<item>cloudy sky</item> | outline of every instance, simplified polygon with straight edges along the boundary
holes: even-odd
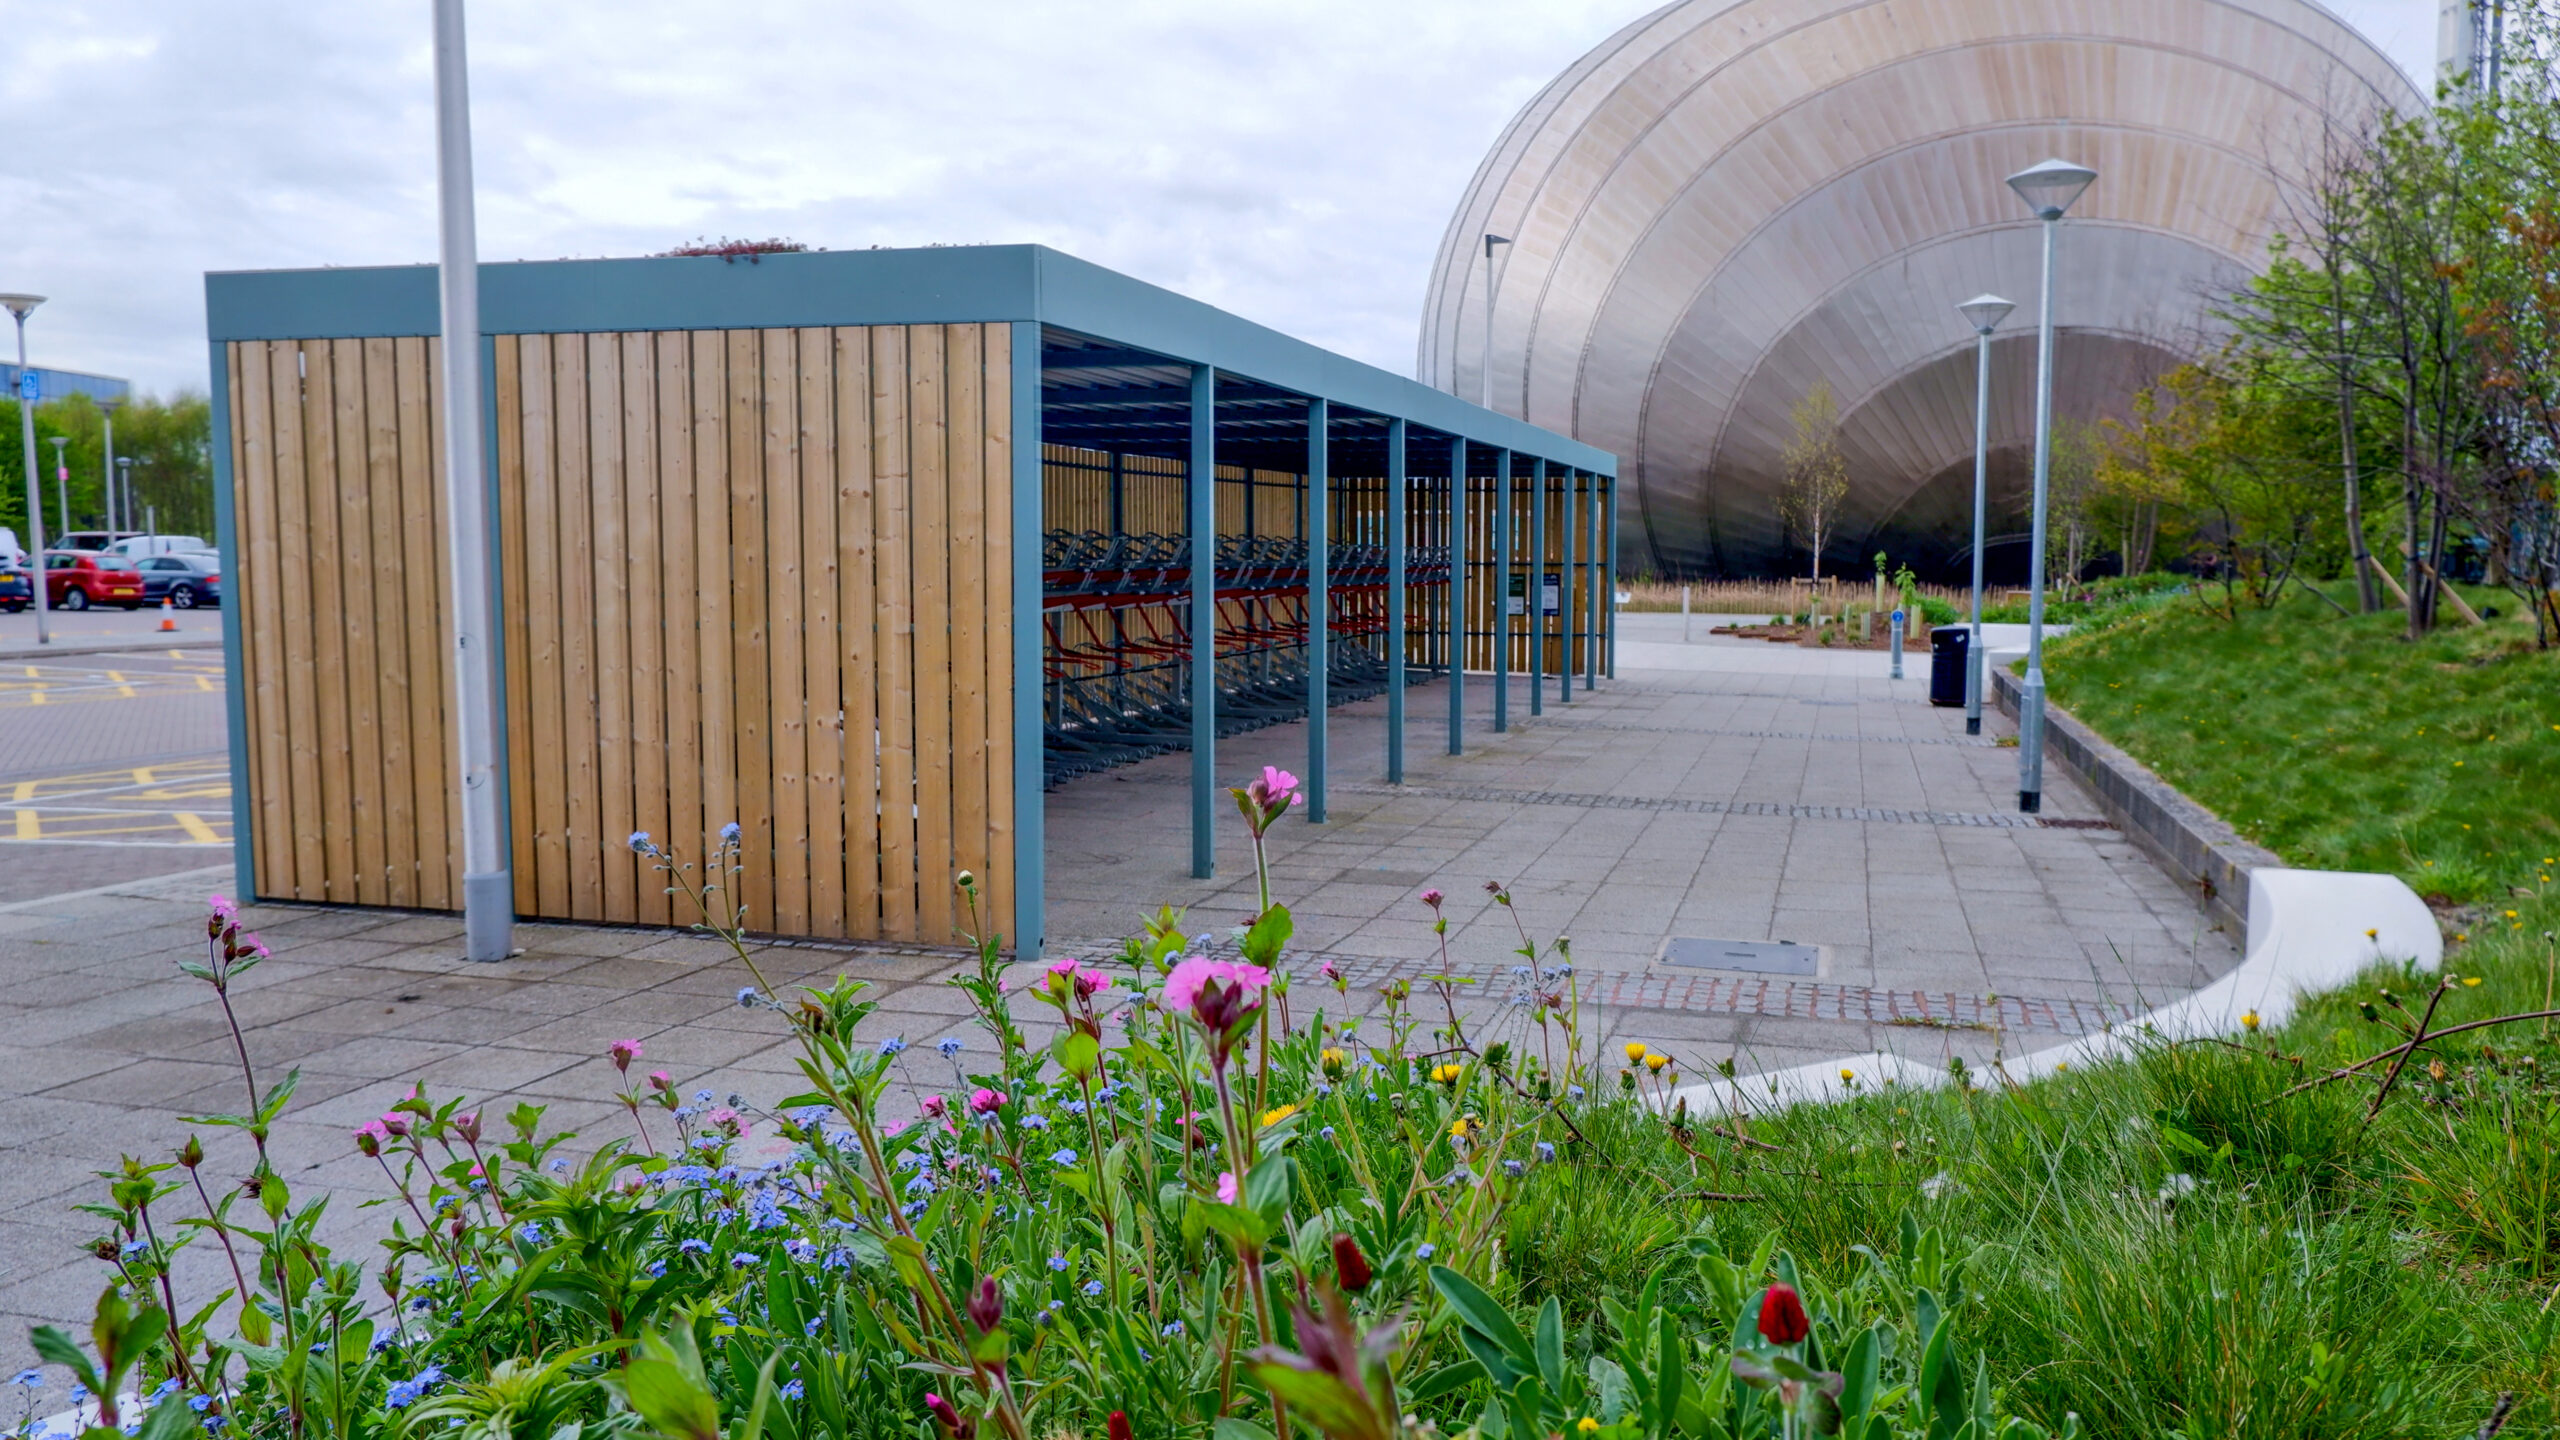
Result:
[[[1516,108],[1575,57],[1648,7],[1644,0],[484,0],[470,14],[482,253],[487,260],[640,254],[699,236],[788,236],[820,247],[1038,241],[1176,289],[1393,370],[1410,373],[1421,296],[1439,237],[1476,164]],[[431,261],[436,243],[428,0],[1,0],[0,288],[51,295],[30,333],[36,363],[124,375],[160,392],[205,384],[201,274],[208,270]],[[2433,65],[2435,0],[2345,0],[2336,7],[2415,74]]]

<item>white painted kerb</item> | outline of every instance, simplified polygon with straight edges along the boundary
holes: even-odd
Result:
[[[2075,1064],[2084,1068],[2162,1039],[2192,1039],[2239,1033],[2244,1015],[2253,1010],[2268,1028],[2288,1021],[2301,998],[2342,987],[2374,963],[2413,961],[2420,970],[2434,971],[2442,965],[2442,933],[2422,900],[2394,875],[2269,868],[2250,872],[2247,957],[2231,974],[2191,995],[2098,1034],[2001,1062],[1987,1079],[2021,1084]],[[1741,1109],[1764,1113],[1797,1104],[1836,1101],[1892,1083],[1903,1088],[1935,1088],[1952,1079],[1947,1069],[1880,1051],[1778,1071],[1681,1087],[1672,1098],[1686,1103],[1693,1116]]]

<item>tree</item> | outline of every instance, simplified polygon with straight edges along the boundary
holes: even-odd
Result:
[[[119,457],[131,457],[137,525],[146,505],[155,509],[162,531],[214,538],[209,400],[200,393],[182,392],[171,398],[136,397],[115,416],[115,444]],[[48,537],[64,528],[57,495],[68,502],[74,527],[103,524],[105,516],[103,415],[91,399],[77,395],[43,402],[36,406],[40,482]],[[25,542],[25,490],[17,401],[0,399],[0,524],[16,529]],[[70,472],[68,481],[56,487],[53,436],[66,438],[61,464]]]
[[[1779,502],[1782,519],[1807,538],[1812,554],[1812,579],[1818,588],[1824,547],[1838,519],[1838,511],[1849,490],[1848,464],[1839,442],[1839,418],[1836,398],[1828,382],[1817,382],[1791,410],[1792,436],[1782,453],[1784,488]]]

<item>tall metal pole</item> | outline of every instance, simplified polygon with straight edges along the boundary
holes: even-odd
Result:
[[[28,365],[25,325],[27,316],[45,297],[29,295],[0,295],[0,303],[15,317],[23,455],[29,534],[26,544],[38,644],[50,644],[48,589],[45,567],[46,560],[33,411],[41,393],[41,383]]]
[[[119,398],[110,396],[99,400],[103,429],[102,493],[106,515],[106,527],[111,537],[118,532],[131,529],[129,498],[120,494],[117,483],[118,476],[113,438],[113,415],[123,402]]]
[[[1387,784],[1403,784],[1406,711],[1407,593],[1407,421],[1393,417],[1387,425],[1387,535],[1388,567],[1386,656],[1388,672]]]
[[[1577,504],[1580,475],[1578,469],[1566,468],[1561,479],[1561,499],[1559,513],[1563,552],[1559,601],[1560,659],[1559,672],[1561,701],[1572,702],[1576,637],[1574,593],[1577,581]]]
[[[1967,653],[1965,705],[1967,734],[1980,734],[1984,680],[1984,664],[1981,615],[1985,562],[1990,360],[1989,337],[2014,307],[2000,296],[1985,293],[1956,307],[1977,333],[1977,427],[1974,488],[1970,632]]]
[[[2032,814],[2041,810],[2045,684],[2041,664],[2043,629],[2054,336],[2053,325],[2053,271],[2060,210],[2043,216],[2042,279],[2039,312],[2038,367],[2031,550],[2028,668],[2020,698],[2019,734],[2020,762],[2019,811]]]
[[[463,840],[465,947],[471,961],[500,961],[512,954],[513,888],[501,823],[498,694],[489,563],[490,525],[485,479],[475,218],[463,0],[434,0],[440,230],[441,356],[444,408],[443,444],[451,567],[458,751]]]
[[[136,510],[131,481],[132,467],[132,456],[117,456],[117,480],[122,494],[126,518],[130,521]],[[154,526],[147,521],[139,532],[145,535],[157,535]],[[156,549],[147,553],[159,553]]]
[[[1482,342],[1482,361],[1480,371],[1480,406],[1488,410],[1493,409],[1492,343],[1496,296],[1494,255],[1496,247],[1511,243],[1509,238],[1487,232],[1482,238],[1485,263],[1485,321]]]
[[[1215,369],[1202,364],[1191,371],[1189,402],[1189,455],[1186,480],[1190,529],[1190,645],[1191,693],[1192,877],[1209,879],[1215,872],[1216,633],[1219,614],[1216,595]]]
[[[67,533],[72,527],[71,514],[68,509],[67,490],[68,471],[65,450],[68,440],[62,436],[55,436],[49,438],[56,451],[57,511],[61,526],[56,534]]]

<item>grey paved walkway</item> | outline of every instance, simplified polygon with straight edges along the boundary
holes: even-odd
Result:
[[[1507,881],[1533,935],[1572,935],[1586,1051],[1637,1037],[1673,1052],[1692,1075],[1729,1056],[1750,1071],[1881,1045],[1927,1059],[2022,1049],[2190,987],[2236,961],[2227,938],[2200,928],[2193,905],[2111,830],[2022,825],[2010,810],[2015,751],[1963,738],[1959,717],[1922,704],[1919,681],[1884,681],[1880,660],[1735,643],[1626,644],[1620,680],[1543,716],[1500,738],[1484,731],[1482,681],[1464,760],[1439,753],[1444,691],[1418,689],[1410,786],[1378,785],[1379,703],[1337,713],[1333,823],[1284,822],[1274,834],[1279,891],[1300,919],[1293,1006],[1373,1012],[1378,983],[1442,970],[1418,890],[1445,889],[1453,919],[1448,969],[1476,980],[1454,1003],[1476,1031],[1539,1051],[1559,1043],[1512,1002],[1515,931],[1479,887]],[[527,925],[524,956],[494,967],[463,963],[451,918],[268,907],[248,917],[278,952],[236,994],[262,1082],[299,1066],[302,1090],[272,1145],[298,1196],[337,1196],[323,1235],[362,1257],[392,1212],[357,1204],[388,1193],[380,1172],[353,1152],[347,1132],[416,1084],[485,1098],[495,1115],[521,1097],[592,1139],[629,1133],[603,1046],[633,1036],[681,1085],[766,1104],[797,1088],[781,1027],[732,1003],[742,977],[719,949],[691,936]],[[163,1159],[188,1133],[174,1116],[234,1106],[242,1083],[222,1016],[205,988],[174,968],[202,946],[202,896],[227,878],[218,870],[0,908],[0,1005],[13,1037],[0,1058],[0,1365],[26,1324],[84,1316],[100,1283],[90,1220],[69,1210],[121,1154]],[[1195,931],[1242,919],[1250,890],[1239,824],[1221,812],[1222,878],[1188,880],[1182,756],[1071,784],[1051,797],[1054,949],[1101,945],[1159,902],[1191,906]],[[965,1030],[948,955],[790,947],[763,952],[776,983],[854,973],[883,987],[871,1038],[904,1035],[909,1087],[946,1087],[953,1074],[929,1042]],[[1661,966],[1655,951],[1673,935],[1818,943],[1823,972],[1795,980]],[[1240,779],[1267,759],[1300,769],[1301,726],[1229,739],[1222,768]],[[179,1285],[191,1305],[223,1288],[216,1254],[185,1256]],[[2090,803],[2058,777],[2047,799],[2054,819],[2087,819]],[[242,1172],[240,1146],[214,1136],[208,1183]],[[1313,977],[1326,958],[1347,975],[1339,998]]]

